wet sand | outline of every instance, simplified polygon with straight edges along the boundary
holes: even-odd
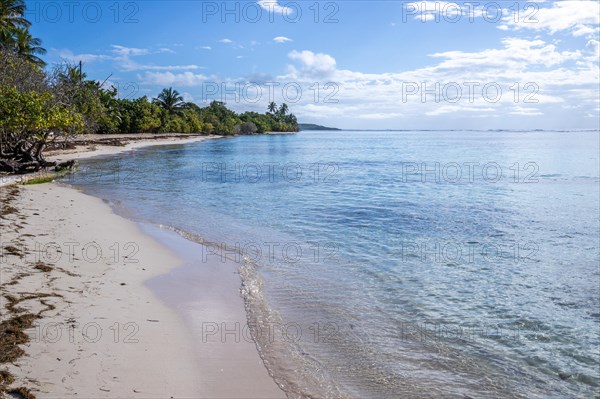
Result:
[[[248,333],[241,334],[246,322],[244,305],[239,293],[241,281],[237,271],[237,264],[216,259],[202,261],[200,245],[153,226],[139,225],[115,214],[105,202],[68,187],[51,183],[31,186],[5,186],[0,189],[2,198],[0,287],[2,292],[0,322],[5,323],[30,314],[33,323],[25,331],[27,341],[10,350],[21,348],[24,352],[13,361],[0,364],[0,370],[8,370],[15,380],[5,390],[23,387],[39,398],[109,398],[126,397],[155,398],[284,398],[285,394],[270,377]],[[122,152],[124,147],[103,148],[102,155],[110,151]],[[134,148],[148,143],[132,143]],[[99,155],[98,151],[81,156]]]

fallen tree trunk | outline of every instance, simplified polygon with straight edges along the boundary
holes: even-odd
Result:
[[[56,162],[40,161],[36,160],[32,161],[23,161],[8,159],[0,159],[0,172],[4,172],[18,174],[23,174],[36,172],[43,168],[56,166]]]

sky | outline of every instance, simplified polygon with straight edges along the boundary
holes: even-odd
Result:
[[[48,52],[43,59],[50,64],[82,61],[88,77],[116,87],[120,98],[156,97],[162,88],[173,87],[188,101],[204,106],[213,100],[223,101],[236,112],[250,111],[265,112],[268,102],[287,103],[300,122],[352,129],[600,129],[600,4],[597,0],[452,2],[446,1],[278,1],[274,0],[222,1],[185,0],[97,1],[26,1],[33,35],[40,38]]]

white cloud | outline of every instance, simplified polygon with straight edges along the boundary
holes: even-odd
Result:
[[[436,116],[448,114],[455,114],[474,113],[478,114],[485,113],[491,113],[497,110],[491,107],[475,106],[445,105],[441,105],[436,107],[432,110],[424,113],[427,116]],[[490,115],[486,115],[487,118]]]
[[[106,60],[110,60],[114,61],[120,70],[124,72],[139,71],[188,71],[200,69],[202,68],[196,64],[176,65],[157,65],[137,62],[133,58],[141,56],[146,56],[154,54],[171,54],[176,52],[168,47],[162,47],[155,50],[144,48],[140,48],[128,47],[120,45],[111,45],[110,54],[73,54],[72,51],[65,49],[58,51],[59,57],[71,61],[79,61],[90,62]],[[203,49],[210,50],[210,46],[204,46]],[[174,46],[182,46],[179,44],[174,44]]]
[[[65,49],[58,51],[58,56],[63,59],[73,62],[83,61],[84,62],[92,62],[110,60],[115,62],[121,70],[126,72],[143,70],[152,71],[159,71],[194,70],[201,68],[197,65],[192,64],[188,65],[163,65],[142,64],[135,61],[130,57],[150,55],[151,54],[169,53],[173,53],[172,49],[162,48],[152,52],[148,49],[130,48],[118,45],[114,45],[110,47],[113,55],[99,54],[74,54],[71,50]]]
[[[168,71],[187,70],[196,70],[200,68],[198,65],[168,65],[162,66],[138,64],[131,62],[130,63],[122,65],[124,68],[124,70],[130,71],[147,70],[151,70],[160,71],[164,70]]]
[[[596,35],[600,32],[600,28],[596,27],[595,28],[588,26],[580,24],[577,24],[572,31],[572,35],[576,37],[584,36],[589,37]]]
[[[293,40],[284,36],[278,36],[272,39],[276,42],[279,43],[292,42]]]
[[[600,59],[600,41],[596,40],[590,40],[586,45],[586,47],[590,48],[592,50],[593,54],[591,60],[599,61],[597,60]]]
[[[57,50],[54,49],[52,50],[58,53],[59,58],[66,60],[70,62],[77,62],[81,61],[85,63],[98,61],[111,60],[115,58],[115,57],[107,55],[95,54],[75,54],[70,50],[67,49]]]
[[[343,118],[349,113],[353,113],[357,115],[361,113],[361,108],[347,104],[343,106],[331,104],[321,104],[310,103],[303,105],[299,105],[293,106],[294,112],[297,116],[308,118]]]
[[[232,44],[234,42],[230,39],[226,38],[219,40],[220,43],[228,44]]]
[[[292,15],[294,11],[293,8],[283,6],[279,5],[278,1],[276,0],[260,0],[256,2],[263,8],[271,13],[275,13],[288,15]]]
[[[506,25],[511,27],[515,30],[528,29],[539,31],[546,31],[552,34],[563,31],[567,31],[574,36],[593,35],[597,35],[599,31],[598,25],[600,25],[600,3],[596,0],[566,0],[549,3],[547,8],[538,3],[527,13],[522,12],[519,18],[515,18],[514,12],[507,13],[503,21]]]
[[[299,52],[295,50],[288,54],[288,57],[292,60],[299,62],[301,65],[301,72],[306,75],[313,76],[320,76],[332,73],[336,68],[336,60],[330,55],[322,53],[317,53],[307,50]],[[292,66],[292,74],[297,74],[297,71]]]
[[[507,3],[506,8],[498,9],[487,4],[481,5],[477,2],[427,1],[408,2],[403,5],[403,11],[405,17],[410,16],[423,22],[441,21],[451,23],[467,20],[471,22],[476,18],[482,18],[491,23],[496,23],[496,18],[503,17],[496,27],[501,30],[514,30],[529,29],[539,31],[546,31],[552,34],[563,31],[567,31],[574,36],[584,36],[591,37],[600,33],[600,3],[596,0],[567,0],[550,2],[540,1],[531,1],[527,3]]]
[[[212,47],[208,46],[200,46],[199,49],[210,50],[212,50]]]
[[[123,46],[117,45],[112,45],[112,52],[119,55],[126,56],[137,56],[150,54],[150,49],[131,48]]]
[[[193,95],[188,92],[184,92],[180,95],[182,96],[184,101],[187,102],[194,102],[194,98]]]
[[[510,113],[511,115],[532,116],[537,116],[544,115],[544,113],[540,111],[536,108],[532,108],[519,106],[515,106],[511,112]]]
[[[474,66],[505,69],[512,68],[525,67],[529,65],[537,65],[550,66],[563,63],[568,60],[575,60],[580,58],[582,54],[578,51],[572,52],[567,51],[561,52],[557,51],[556,46],[552,44],[548,44],[541,40],[528,40],[516,38],[506,38],[502,40],[503,49],[492,49],[486,50],[476,53],[470,53],[459,51],[453,51],[431,54],[432,57],[447,59],[439,65],[439,68],[470,68]]]
[[[170,72],[146,72],[142,75],[137,75],[137,79],[144,84],[164,86],[172,86],[189,87],[201,85],[207,78],[206,76],[199,74],[195,74],[191,72],[185,72],[177,74]]]
[[[480,18],[484,16],[488,17],[485,6],[481,5],[477,2],[469,3],[471,2],[437,1],[433,1],[428,0],[424,1],[419,1],[403,3],[403,10],[404,18],[411,16],[415,19],[423,22],[440,21],[444,21],[450,23],[454,23],[464,19],[465,20],[473,21],[476,18]],[[488,12],[493,14],[493,11]],[[492,18],[491,14],[489,17]]]
[[[501,46],[477,51],[448,51],[431,54],[432,65],[410,70],[381,73],[366,73],[339,68],[333,55],[307,51],[292,51],[287,55],[294,63],[285,74],[274,78],[283,85],[292,81],[301,85],[304,93],[310,93],[293,105],[294,113],[300,117],[319,120],[333,124],[350,123],[356,126],[393,126],[394,122],[422,120],[425,126],[427,118],[449,118],[455,121],[473,120],[476,127],[483,123],[493,127],[505,127],[514,121],[523,122],[522,117],[546,127],[553,121],[576,126],[586,113],[598,108],[597,89],[600,82],[600,70],[597,57],[600,47],[598,40],[589,40],[587,46],[572,50],[559,49],[558,42],[550,43],[538,38],[530,40],[510,37],[501,40]],[[451,90],[455,83],[462,88],[462,95],[455,104],[453,91],[444,92],[448,86]],[[403,98],[407,85],[412,83],[419,85],[417,94]],[[483,95],[485,85],[500,87],[502,92],[496,101],[492,90]],[[438,95],[422,95],[425,88],[429,90],[439,88]],[[467,84],[475,82],[474,97],[470,98]],[[578,103],[577,116],[566,108]],[[315,84],[319,84],[318,102],[314,100]],[[324,103],[327,98],[340,100],[338,104]],[[333,82],[335,86],[323,88],[329,82]],[[373,125],[364,125],[369,120]]]
[[[117,55],[113,59],[117,62],[122,71],[128,71],[151,70],[159,71],[166,70],[194,70],[200,67],[196,65],[166,65],[166,66],[147,64],[141,64],[131,59],[131,57],[144,56],[153,54],[170,53],[176,53],[172,50],[164,47],[153,51],[149,49],[136,48],[132,48],[119,45],[112,45],[112,52]]]

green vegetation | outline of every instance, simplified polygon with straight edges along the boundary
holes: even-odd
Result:
[[[78,165],[75,161],[71,161],[60,165],[57,165],[53,171],[43,172],[39,172],[39,174],[34,174],[28,175],[22,183],[24,185],[35,185],[48,183],[54,181],[54,180],[72,173],[74,169],[76,170]]]
[[[42,184],[49,183],[53,181],[57,178],[57,176],[51,175],[46,175],[44,176],[38,177],[31,179],[28,180],[23,183],[25,185],[37,185]]]
[[[338,131],[342,129],[327,127],[323,126],[314,124],[297,124],[300,131],[322,130],[331,131]]]
[[[297,118],[289,112],[289,105],[270,103],[266,113],[247,112],[238,114],[227,108],[224,102],[213,101],[209,106],[202,108],[193,103],[186,102],[176,89],[170,88],[162,90],[155,99],[149,100],[146,96],[135,99],[119,99],[115,87],[103,87],[104,83],[88,79],[81,66],[65,63],[46,70],[44,61],[38,57],[46,52],[40,39],[32,37],[29,31],[31,23],[24,17],[26,6],[23,0],[0,0],[0,97],[0,172],[21,173],[34,172],[56,164],[44,160],[43,153],[48,144],[58,139],[66,140],[78,133],[196,133],[230,135],[252,134],[270,132],[298,132]]]
[[[41,40],[37,38],[33,38],[29,32],[29,28],[31,24],[25,17],[26,5],[24,0],[0,0],[0,49],[4,51],[16,54],[40,66],[45,66],[45,64],[38,56],[46,53],[46,50],[41,47]]]
[[[45,160],[43,156],[43,152],[47,144],[61,135],[67,136],[81,132],[84,126],[83,116],[79,113],[67,102],[61,102],[52,90],[52,86],[47,83],[44,75],[34,73],[30,75],[26,73],[29,62],[19,59],[14,59],[9,55],[0,53],[0,65],[4,73],[0,83],[0,129],[0,171],[23,173],[36,171],[43,167],[56,165]],[[25,64],[25,69],[21,68]],[[9,80],[9,84],[4,83]]]

